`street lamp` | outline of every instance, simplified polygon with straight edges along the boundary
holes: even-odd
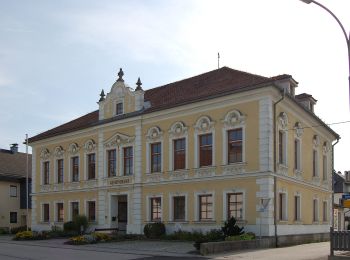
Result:
[[[316,1],[312,0],[299,0],[307,4],[313,3],[319,6],[323,9],[327,11],[328,13],[332,15],[332,16],[337,22],[341,28],[346,40],[348,52],[348,57],[349,75],[348,79],[349,81],[349,105],[350,103],[350,31],[348,36],[347,34],[344,27],[340,21],[335,15],[335,14],[328,9],[328,8],[321,4]]]

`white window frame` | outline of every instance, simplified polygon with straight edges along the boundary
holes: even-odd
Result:
[[[60,223],[64,223],[65,221],[65,207],[64,202],[63,200],[60,200],[52,202],[54,203],[54,222]],[[58,211],[58,205],[56,204],[61,203],[63,204],[63,221],[61,222],[58,221],[58,215],[57,217],[58,213],[57,215]]]
[[[327,223],[328,223],[329,219],[328,213],[329,214],[328,206],[328,202],[327,200],[323,200],[322,205],[322,222]]]
[[[301,203],[302,205],[302,200],[301,200],[302,198],[300,193],[298,192],[297,191],[294,195],[294,200],[295,200],[295,197],[298,197],[299,199],[299,203],[298,208],[299,206],[298,210],[299,214],[298,219],[295,219],[295,211],[296,209],[294,208],[294,215],[293,213],[294,217],[293,215],[294,219],[294,222],[302,222],[302,208]],[[295,208],[295,201],[294,202],[293,200],[293,202]]]
[[[194,218],[196,222],[204,222],[204,223],[209,221],[209,222],[213,221],[214,222],[216,221],[215,202],[215,191],[200,191],[194,193],[195,211]],[[200,204],[199,197],[199,196],[203,195],[211,195],[213,199],[213,218],[210,220],[200,220],[199,211],[199,202]]]
[[[50,223],[52,218],[51,213],[51,203],[49,202],[41,202],[40,205],[41,214],[41,218],[40,219],[42,223]],[[49,206],[49,220],[48,222],[44,221],[44,208],[43,210],[44,204],[48,204]]]
[[[177,222],[175,223],[182,222],[188,222],[188,193],[169,193],[169,221],[172,222]],[[182,221],[175,221],[174,218],[174,197],[185,197],[185,219]]]
[[[287,222],[288,220],[288,195],[287,191],[284,190],[280,190],[278,193],[278,218],[280,222]],[[281,199],[280,194],[284,195],[283,196],[282,207],[282,217],[281,219],[280,212],[280,208],[281,204],[280,199]]]
[[[164,146],[163,133],[159,127],[155,126],[150,128],[147,132],[146,139],[146,174],[156,174],[163,173],[164,171]],[[161,145],[161,171],[159,172],[151,172],[151,144],[155,144],[153,143],[160,143]]]
[[[124,144],[120,146],[119,157],[120,158],[119,163],[120,167],[118,168],[120,169],[119,174],[120,172],[119,176],[133,176],[135,173],[135,148],[134,144]],[[133,170],[131,175],[125,175],[124,168],[124,148],[127,148],[130,147],[132,148],[133,156],[133,161],[132,159],[133,166]]]
[[[161,217],[160,221],[162,222],[165,221],[164,216],[164,203],[163,194],[161,193],[157,194],[147,195],[146,198],[146,210],[147,222],[153,222],[151,218],[151,213],[152,215],[151,208],[151,199],[154,198],[160,198],[161,200]]]
[[[314,160],[313,156],[314,158],[314,152],[315,154],[315,176],[314,173],[314,165],[312,165],[312,177],[315,178],[319,178],[319,153],[317,149],[313,149],[312,152],[313,153],[312,156],[312,164]]]
[[[242,210],[242,219],[237,219],[238,222],[241,222],[246,220],[246,191],[245,189],[237,188],[231,188],[233,189],[228,189],[223,191],[223,200],[222,198],[223,204],[223,214],[222,219],[223,221],[227,221],[228,211],[227,198],[228,194],[237,193],[242,193],[242,201],[243,205]]]
[[[92,198],[94,199],[85,199],[84,202],[84,208],[85,216],[88,218],[88,222],[91,223],[97,223],[98,219],[98,215],[97,202],[96,198]],[[89,219],[88,212],[89,214],[88,207],[88,202],[95,202],[95,221],[89,221]]]
[[[69,207],[68,205],[68,211],[69,221],[73,221],[73,218],[72,213],[73,215],[72,207],[72,203],[76,202],[78,203],[79,215],[81,214],[80,209],[80,200],[69,200],[68,203]]]
[[[82,174],[81,163],[81,158],[79,154],[74,154],[76,155],[71,155],[69,158],[69,182],[71,183],[80,183],[78,182],[82,181],[82,176],[83,178]],[[73,157],[78,157],[78,181],[75,181],[73,182],[73,169],[72,158],[75,158]]]
[[[51,176],[51,169],[50,171],[51,165],[51,161],[49,160],[45,160],[41,161],[41,185],[50,185],[51,180],[50,176],[51,178],[50,174]],[[48,162],[49,164],[48,182],[47,184],[44,184],[44,163],[45,163]]]
[[[65,160],[64,158],[55,158],[54,167],[54,179],[55,177],[54,183],[57,184],[63,184],[64,182],[65,172],[64,168]],[[58,160],[63,160],[63,181],[62,183],[58,183]]]
[[[313,206],[312,211],[313,209],[312,219],[313,217],[312,222],[314,223],[318,223],[319,221],[319,199],[316,197],[314,197],[313,200]],[[316,205],[315,203],[316,200]]]
[[[9,187],[9,194],[10,198],[14,198],[18,197],[18,185],[13,185],[12,183]],[[14,196],[12,191],[14,190],[14,189],[12,188],[16,188],[15,189],[15,194]]]
[[[276,160],[278,164],[278,165],[282,165],[286,167],[288,167],[288,124],[289,126],[288,118],[287,114],[285,112],[281,112],[278,118],[278,123],[276,131],[277,131],[276,137],[277,139],[276,141],[277,145],[276,150],[277,150],[276,154],[277,156]],[[280,162],[279,153],[280,155],[279,146],[279,134],[281,131],[283,135],[282,138],[282,149],[283,147],[282,156],[282,162]]]
[[[174,123],[169,130],[169,148],[168,152],[169,156],[168,169],[170,171],[174,171],[174,141],[180,139],[185,139],[185,169],[179,169],[179,171],[188,169],[188,141],[188,127],[185,126],[183,122],[179,121],[175,123]]]
[[[113,103],[113,116],[117,116],[122,115],[125,114],[125,107],[124,96],[122,97],[120,97],[114,100]],[[123,114],[122,112],[122,114],[118,114],[118,115],[116,113],[116,108],[117,104],[120,104],[118,103],[122,103]]]
[[[295,146],[295,142],[299,143],[298,144],[297,155],[297,168],[295,168],[295,164],[294,166],[293,164],[295,173],[301,173],[302,171],[302,140],[301,138],[295,137],[294,142],[294,146]],[[295,147],[293,148],[295,149]],[[295,158],[294,159],[295,161]]]
[[[215,156],[215,132],[214,123],[209,116],[201,116],[196,122],[195,126],[194,137],[194,164],[195,168],[212,167],[216,165]],[[201,135],[205,135],[206,134],[212,134],[212,164],[213,165],[200,167],[200,154],[199,139]]]

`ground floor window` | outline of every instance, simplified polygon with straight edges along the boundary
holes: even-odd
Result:
[[[185,196],[175,196],[174,198],[173,196],[173,201],[174,213],[173,220],[176,221],[184,221],[185,219]]]
[[[87,207],[88,213],[87,211],[88,215],[87,213],[88,220],[89,222],[93,222],[96,221],[96,214],[95,201],[88,201],[87,203]]]
[[[282,221],[286,221],[287,219],[287,197],[285,193],[279,193],[279,220]]]
[[[319,200],[315,199],[313,201],[313,221],[316,222],[319,220],[318,213],[318,201]]]
[[[57,210],[56,215],[57,213],[56,219],[57,217],[57,222],[63,222],[64,220],[64,210],[63,203],[57,203],[56,206]]]
[[[161,198],[159,197],[154,197],[156,198],[151,198],[150,203],[151,201],[151,221],[161,221],[162,214],[161,205]]]
[[[43,218],[43,222],[49,222],[50,218],[49,204],[43,204],[42,206]]]
[[[299,221],[301,220],[300,207],[300,196],[295,196],[294,199],[294,219],[295,221]]]
[[[204,220],[213,220],[213,200],[212,195],[200,195],[199,198],[199,219],[200,221]]]
[[[79,202],[71,202],[71,209],[72,215],[71,213],[72,220],[77,216],[79,215]]]
[[[232,216],[233,217],[238,220],[242,220],[243,218],[243,193],[230,193],[228,194],[227,195],[227,208],[228,218],[229,220]]]
[[[10,212],[10,223],[17,223],[17,212]]]
[[[327,222],[328,218],[327,219],[328,211],[327,202],[325,201],[323,201],[323,221],[326,222]]]

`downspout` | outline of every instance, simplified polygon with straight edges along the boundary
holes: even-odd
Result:
[[[276,174],[277,170],[276,163],[277,165],[276,154],[277,147],[276,136],[276,110],[277,104],[281,102],[285,97],[285,93],[283,90],[282,95],[282,97],[276,102],[274,103],[273,110],[273,116],[274,114],[273,123],[273,130],[274,150],[274,157],[273,155],[274,161],[273,159],[274,167],[274,225],[275,247],[279,246],[278,245],[277,232],[277,210],[276,212],[277,206],[277,179]]]

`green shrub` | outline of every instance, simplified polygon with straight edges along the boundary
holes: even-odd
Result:
[[[9,234],[9,229],[7,228],[0,228],[0,235]]]
[[[27,226],[22,226],[18,227],[15,227],[10,229],[10,233],[13,234],[15,234],[19,232],[26,231],[27,231]]]
[[[73,220],[75,228],[75,231],[82,232],[84,233],[86,230],[88,226],[88,220],[86,216],[84,215],[77,215]],[[81,231],[81,227],[83,228]]]
[[[224,225],[221,229],[225,237],[231,236],[235,236],[240,235],[244,233],[243,228],[244,230],[243,226],[241,229],[237,224],[236,226],[236,219],[233,217],[232,217],[227,221],[225,221]]]
[[[165,229],[165,225],[161,222],[157,222],[155,223],[149,223],[145,225],[144,229],[144,233],[147,238],[159,238],[164,235],[165,235],[166,230]]]
[[[253,233],[247,233],[243,234],[235,236],[230,236],[225,238],[226,241],[233,241],[250,240],[254,240],[255,238],[255,234]]]
[[[194,247],[198,250],[200,249],[200,245],[201,243],[212,242],[223,241],[224,239],[224,235],[221,229],[213,229],[208,232],[204,234],[200,233],[198,233],[197,237],[194,244]]]
[[[65,222],[63,226],[63,230],[67,232],[72,231],[76,231],[75,225],[73,221],[67,221],[69,222]]]
[[[95,232],[91,234],[95,239],[98,242],[103,242],[110,241],[112,240],[112,236],[108,235],[110,234],[102,233]]]

